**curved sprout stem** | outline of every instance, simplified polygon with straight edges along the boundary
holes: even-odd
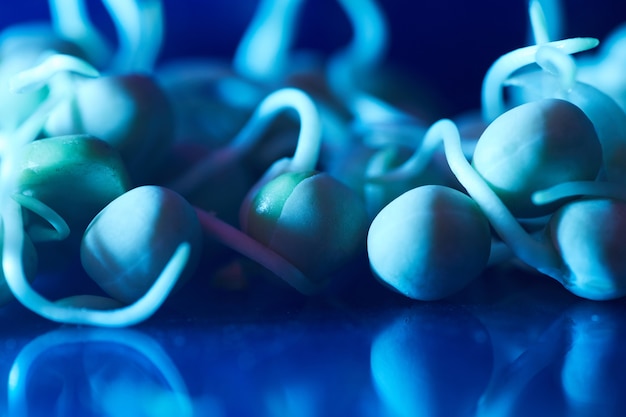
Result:
[[[153,339],[147,335],[140,332],[128,329],[123,330],[84,328],[61,328],[49,332],[35,338],[22,348],[13,362],[8,375],[7,392],[8,409],[11,415],[28,415],[27,385],[28,381],[32,381],[31,371],[40,356],[57,347],[72,344],[99,343],[112,343],[126,347],[138,353],[156,368],[173,393],[175,402],[178,406],[175,415],[184,417],[193,415],[193,407],[191,403],[186,385],[175,365],[160,345]]]
[[[287,65],[289,51],[293,43],[296,24],[303,0],[260,0],[258,7],[252,20],[240,41],[233,59],[233,65],[236,72],[247,78],[266,83],[274,83],[284,76]]]
[[[373,121],[385,121],[401,119],[406,117],[400,110],[362,91],[357,85],[358,79],[379,65],[387,50],[389,41],[388,24],[382,11],[375,0],[339,0],[340,3],[351,23],[353,31],[353,36],[349,45],[336,53],[330,58],[327,68],[327,77],[330,88],[339,98],[343,100],[356,118],[367,123]]]
[[[212,153],[206,158],[198,163],[172,184],[168,186],[182,195],[188,194],[214,173],[235,162],[253,147],[277,115],[286,110],[296,110],[300,120],[300,130],[295,151],[286,170],[293,171],[310,171],[316,169],[321,145],[321,123],[319,113],[315,104],[309,96],[300,90],[292,88],[284,88],[272,93],[261,102],[248,122],[228,146]]]
[[[548,46],[542,46],[537,50],[536,57],[536,63],[544,70],[558,78],[560,82],[562,90],[565,91],[570,90],[576,82],[577,66],[573,57],[559,49]]]
[[[564,31],[566,24],[565,14],[564,14],[561,0],[539,0],[544,20],[545,20],[545,28],[548,41],[563,39],[564,35]]]
[[[101,311],[102,303],[95,298],[71,298],[55,302],[48,300],[34,290],[26,278],[22,261],[22,254],[24,242],[23,224],[20,205],[8,202],[2,209],[2,215],[4,230],[4,236],[2,256],[2,266],[7,284],[15,297],[27,308],[45,318],[56,322],[107,327],[122,327],[134,325],[149,318],[163,303],[176,283],[189,258],[191,248],[189,243],[184,242],[179,245],[162,271],[148,291],[140,298],[130,305]]]
[[[118,36],[119,47],[112,65],[112,71],[122,73],[150,72],[154,67],[163,42],[164,20],[161,0],[102,0],[115,24]]]
[[[319,292],[321,286],[313,282],[309,279],[297,268],[278,254],[236,228],[222,221],[215,216],[201,209],[195,208],[196,212],[203,228],[206,233],[228,247],[253,260],[267,269],[282,279],[301,293],[306,295],[310,295]]]
[[[81,59],[70,55],[60,54],[52,54],[42,62],[36,66],[20,72],[12,77],[10,81],[10,88],[13,93],[25,93],[37,90],[45,86],[53,76],[60,73],[67,72],[78,74],[86,77],[95,78],[100,76],[99,72],[92,65]]]
[[[377,66],[381,61],[387,50],[388,44],[388,25],[378,4],[372,0],[338,0],[350,21],[353,31],[353,36],[349,45],[332,56],[328,65],[327,74],[330,86],[335,93],[344,98],[348,98],[357,93],[358,89],[354,84],[359,73],[366,73]]]
[[[564,199],[575,197],[591,197],[608,198],[617,200],[626,201],[626,186],[623,184],[599,181],[573,181],[559,184],[543,190],[537,191],[532,194],[531,198],[534,203],[539,205],[548,204]]]
[[[2,148],[0,151],[0,208],[4,206],[6,200],[11,198],[15,195],[16,177],[20,171],[18,165],[23,147],[37,138],[50,114],[61,102],[70,96],[69,89],[61,88],[51,89],[49,94],[33,113],[12,132],[8,133],[11,136],[1,142]],[[39,85],[39,81],[35,80],[34,83]]]
[[[52,229],[41,227],[29,227],[29,236],[34,242],[49,241],[59,241],[68,237],[70,233],[70,228],[63,218],[51,208],[39,200],[31,196],[20,193],[16,193],[12,197],[19,205],[35,213],[47,221],[52,227]]]
[[[400,166],[387,172],[376,173],[367,177],[366,181],[379,184],[405,180],[416,177],[423,173],[435,152],[440,146],[442,142],[441,137],[441,126],[437,124],[433,124],[426,132],[420,144],[412,155]]]
[[[104,65],[109,59],[111,54],[111,47],[107,41],[93,25],[88,17],[85,2],[85,0],[49,0],[49,5],[52,23],[55,30],[62,38],[69,40],[79,46],[86,55],[89,61],[100,67]]]
[[[56,91],[51,93],[38,107],[36,111],[32,114],[13,132],[11,132],[11,137],[2,143],[3,147],[0,153],[0,209],[15,193],[16,177],[19,171],[18,164],[23,146],[35,140],[45,123],[49,115],[52,111],[61,101],[65,99],[68,93],[63,91]]]
[[[563,283],[563,272],[561,272],[561,261],[555,249],[548,244],[539,241],[530,236],[522,227],[494,192],[484,181],[468,162],[462,150],[459,131],[453,121],[442,119],[433,126],[443,138],[446,157],[451,170],[461,184],[481,208],[498,234],[519,259],[543,273]]]
[[[549,42],[540,46],[536,45],[520,48],[503,55],[494,62],[488,70],[483,81],[482,88],[482,107],[483,117],[486,122],[490,122],[506,111],[503,94],[501,90],[507,79],[516,71],[527,65],[531,64],[535,62],[537,52],[540,47],[549,46],[560,50],[566,54],[571,54],[588,50],[596,47],[599,43],[598,39],[592,38],[572,38],[558,41]]]
[[[372,0],[338,0],[348,17],[351,23],[353,31],[352,41],[344,51],[338,54],[343,55],[344,63],[351,66],[367,69],[377,66],[382,60],[387,51],[389,40],[388,29],[388,25],[383,13],[376,1]]]
[[[49,95],[39,106],[35,112],[30,115],[28,119],[23,122],[11,135],[11,139],[8,147],[16,149],[29,143],[37,138],[50,114],[61,102],[67,98],[69,94],[65,92],[54,92]],[[12,151],[8,150],[2,152],[2,164],[8,158],[7,154]]]
[[[529,14],[531,26],[532,31],[535,44],[539,45],[550,42],[550,37],[548,31],[548,26],[545,14],[540,0],[530,0],[529,5]]]

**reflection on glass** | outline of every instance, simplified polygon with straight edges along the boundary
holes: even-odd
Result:
[[[492,372],[493,354],[489,333],[473,315],[459,307],[453,307],[436,304],[423,304],[410,309],[395,320],[376,337],[371,347],[371,373],[376,390],[394,416],[418,417],[422,416],[433,417],[439,416],[452,417],[473,415],[479,399],[486,387]]]
[[[562,415],[563,406],[557,379],[559,361],[568,342],[567,331],[567,321],[563,316],[559,316],[516,357],[508,363],[504,363],[500,368],[496,369],[487,389],[479,401],[477,417],[526,416],[531,414],[535,417],[539,415],[546,416]],[[520,320],[511,322],[511,326],[519,326],[524,324]]]
[[[252,407],[248,404],[245,411],[233,404],[229,407],[230,415],[248,415],[256,417],[295,416],[303,417],[332,416],[364,416],[367,408],[373,408],[377,405],[371,400],[376,398],[371,388],[368,365],[369,337],[345,325],[338,328],[313,328],[305,329],[293,327],[281,334],[280,342],[265,347],[254,344],[256,352],[247,354],[248,367],[237,379],[245,377],[246,381],[239,381],[237,386],[248,386],[246,398],[251,403],[257,402],[257,407]],[[375,412],[372,416],[379,417]]]
[[[626,340],[625,305],[621,303],[594,302],[581,300],[572,305],[559,317],[530,345],[514,360],[497,370],[479,404],[478,417],[548,416],[563,415],[575,417],[605,417],[622,415],[626,406],[626,396],[622,393],[626,382],[626,366],[623,347]]]
[[[626,337],[625,311],[623,305],[588,302],[582,302],[568,313],[571,323],[571,346],[565,355],[561,375],[564,395],[569,415],[576,417],[621,416],[626,408],[626,397],[623,392],[626,385],[626,368],[624,344]]]
[[[79,415],[124,416],[192,416],[193,408],[185,384],[173,362],[157,342],[145,334],[133,330],[80,328],[62,328],[39,336],[26,345],[15,359],[9,373],[7,398],[10,416],[22,416],[33,415],[60,416]]]

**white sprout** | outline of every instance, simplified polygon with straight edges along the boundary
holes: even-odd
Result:
[[[338,0],[350,21],[353,31],[353,36],[349,45],[332,56],[328,62],[327,76],[329,85],[332,90],[345,104],[355,117],[357,124],[361,123],[367,126],[371,123],[404,121],[409,120],[409,116],[394,106],[360,89],[358,85],[359,80],[368,75],[379,66],[387,50],[389,42],[388,24],[381,8],[375,0]]]
[[[413,154],[402,164],[397,168],[381,173],[377,172],[367,178],[368,182],[375,183],[386,183],[404,180],[418,176],[426,169],[434,154],[442,143],[441,136],[441,129],[442,125],[438,124],[433,124],[426,132]]]
[[[181,243],[176,251],[149,291],[132,305],[119,307],[115,302],[112,310],[102,311],[102,297],[89,296],[73,297],[55,302],[45,299],[32,288],[25,275],[22,257],[25,237],[22,207],[32,208],[52,225],[55,231],[45,230],[35,230],[35,236],[39,239],[63,238],[69,231],[66,223],[50,208],[26,196],[19,195],[15,197],[17,186],[18,162],[25,145],[34,140],[46,121],[51,111],[71,93],[63,88],[52,88],[49,96],[39,107],[11,136],[11,140],[4,144],[0,158],[0,217],[4,231],[2,246],[2,269],[11,292],[24,306],[50,320],[68,323],[108,326],[128,326],[144,320],[153,314],[163,302],[176,282],[189,257],[190,247],[189,243]],[[57,74],[69,71],[75,71],[87,76],[95,76],[98,72],[87,64],[65,56],[51,55],[41,65],[17,75],[14,84],[18,90],[27,91],[35,86],[40,86]]]
[[[626,188],[625,184],[600,181],[573,181],[571,182],[564,182],[546,189],[537,191],[532,196],[532,201],[536,204],[541,205],[575,197],[588,197],[609,198],[626,202]]]
[[[523,87],[526,100],[544,98],[548,97],[566,100],[580,108],[587,116],[593,124],[602,147],[603,157],[603,173],[609,181],[625,183],[626,179],[626,113],[622,110],[614,99],[592,86],[582,82],[576,81],[576,68],[569,58],[565,57],[563,52],[546,47],[542,47],[539,51],[543,51],[539,58],[545,70],[540,72],[533,72],[517,76],[507,81],[506,85]]]
[[[89,60],[99,67],[104,66],[111,56],[111,47],[107,39],[97,30],[89,19],[85,0],[49,0],[49,5],[53,27],[60,36],[78,45],[87,56]]]
[[[321,144],[321,126],[320,117],[315,104],[307,94],[297,89],[291,88],[285,88],[272,93],[263,100],[258,106],[248,122],[239,133],[226,147],[216,150],[203,160],[196,164],[180,178],[170,185],[171,188],[183,195],[187,194],[222,167],[234,163],[253,147],[277,115],[287,110],[295,110],[300,118],[300,129],[296,149],[286,169],[292,171],[309,171],[316,168]]]
[[[568,39],[550,42],[540,45],[534,45],[520,48],[503,55],[494,62],[488,70],[484,78],[482,88],[482,107],[483,117],[486,122],[491,122],[501,114],[505,112],[507,108],[505,104],[503,95],[501,91],[506,82],[515,72],[524,67],[536,62],[536,56],[539,49],[547,46],[560,50],[566,54],[572,54],[588,50],[596,47],[600,42],[594,38],[572,38]]]
[[[10,88],[13,93],[27,93],[41,88],[48,84],[53,77],[60,73],[72,73],[91,78],[97,78],[100,74],[95,68],[83,60],[74,56],[62,54],[52,54],[47,57],[39,64],[27,70],[22,71],[14,76],[10,81]]]
[[[350,21],[353,32],[352,41],[346,48],[335,55],[334,59],[348,71],[367,71],[377,67],[381,62],[387,51],[389,42],[388,25],[381,9],[375,0],[338,0]],[[354,75],[345,72],[343,76]],[[350,81],[350,79],[343,79],[340,81]],[[337,83],[334,87],[341,88]]]
[[[529,5],[529,14],[531,26],[534,42],[538,45],[543,44],[549,42],[551,38],[548,32],[548,25],[544,11],[540,0],[530,0]]]
[[[574,87],[576,82],[577,70],[576,62],[572,56],[556,48],[545,45],[538,49],[535,57],[536,63],[545,71],[555,76],[560,82],[562,91],[567,91]]]
[[[33,225],[28,228],[29,236],[34,242],[49,241],[61,241],[68,237],[70,233],[70,229],[67,223],[61,216],[48,206],[39,200],[31,196],[24,194],[16,193],[11,196],[18,204],[45,219],[50,223],[52,229],[47,228],[37,225]]]
[[[108,10],[115,24],[117,30],[119,46],[111,66],[112,72],[121,73],[151,72],[156,62],[163,42],[164,30],[164,20],[161,0],[102,0]]]
[[[233,65],[236,72],[245,77],[256,81],[273,84],[280,80],[285,74],[288,54],[294,39],[295,25],[304,0],[260,0],[256,13],[240,41],[234,56]]]

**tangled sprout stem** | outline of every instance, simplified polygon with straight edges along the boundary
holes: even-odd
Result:
[[[507,110],[502,92],[502,88],[506,82],[515,72],[524,67],[536,62],[536,56],[539,49],[548,46],[569,54],[577,53],[591,49],[595,47],[599,44],[599,40],[594,38],[571,38],[571,39],[549,42],[542,45],[534,45],[518,49],[503,55],[494,62],[487,72],[484,79],[482,87],[482,105],[483,117],[486,122],[492,121]]]
[[[118,35],[119,48],[111,66],[111,71],[118,73],[137,73],[150,72],[154,67],[163,43],[164,28],[162,4],[162,0],[103,0],[104,5],[108,9],[116,27]]]
[[[109,13],[117,31],[118,47],[115,54],[109,42],[93,24],[89,18],[87,5],[85,0],[49,0],[49,7],[54,28],[61,38],[69,40],[79,46],[89,61],[99,68],[107,67],[109,71],[121,73],[151,71],[155,64],[162,45],[164,32],[162,0],[103,0],[103,4]]]
[[[35,140],[52,110],[62,101],[72,95],[66,83],[57,83],[51,90],[49,96],[29,118],[14,132],[5,133],[2,151],[0,155],[0,217],[2,221],[3,236],[2,245],[2,269],[8,285],[14,296],[27,308],[46,318],[56,322],[94,325],[106,327],[119,327],[128,326],[144,320],[153,314],[161,305],[177,281],[180,272],[186,264],[190,253],[189,243],[181,243],[154,284],[146,294],[133,304],[124,306],[110,299],[89,295],[72,297],[54,302],[46,299],[32,289],[26,277],[23,260],[23,253],[26,236],[24,230],[23,207],[33,209],[51,224],[54,230],[36,230],[35,238],[46,240],[62,238],[70,233],[66,223],[59,215],[42,203],[26,195],[16,195],[20,157],[25,145]],[[18,91],[27,91],[44,86],[59,73],[75,72],[87,76],[97,76],[97,71],[84,62],[64,55],[52,55],[37,67],[19,74],[13,79],[13,86]]]
[[[53,28],[60,37],[71,41],[75,44],[79,46],[90,62],[92,62],[99,67],[103,66],[109,59],[112,52],[109,43],[101,33],[94,26],[88,16],[86,4],[85,0],[49,0],[49,6]]]

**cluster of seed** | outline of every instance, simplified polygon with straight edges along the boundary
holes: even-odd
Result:
[[[496,60],[484,78],[481,116],[467,123],[445,119],[429,124],[391,98],[374,93],[390,89],[377,84],[388,40],[386,22],[375,0],[340,0],[355,30],[351,45],[332,55],[305,59],[291,50],[303,1],[261,1],[231,63],[199,59],[156,63],[163,36],[163,12],[160,0],[120,2],[103,0],[118,32],[119,45],[116,51],[91,23],[83,2],[51,1],[51,25],[18,25],[5,30],[0,39],[0,100],[5,106],[0,124],[0,216],[3,224],[0,299],[6,303],[14,298],[36,313],[54,321],[105,326],[128,326],[148,318],[177,286],[192,278],[201,257],[210,256],[215,240],[255,261],[305,295],[322,291],[337,268],[366,252],[375,277],[394,290],[418,300],[439,300],[460,291],[491,265],[516,258],[556,280],[573,293],[589,299],[610,299],[626,295],[626,248],[619,242],[626,220],[621,183],[626,165],[626,116],[615,91],[579,81],[578,68],[590,72],[614,60],[607,51],[594,61],[576,62],[571,55],[599,45],[591,38],[551,39],[548,19],[539,0],[530,1],[530,15],[536,44],[510,52]],[[64,256],[79,256],[85,271],[106,295],[76,295],[51,302],[30,286],[38,274],[40,254],[52,247]],[[617,32],[612,48],[625,38]]]

